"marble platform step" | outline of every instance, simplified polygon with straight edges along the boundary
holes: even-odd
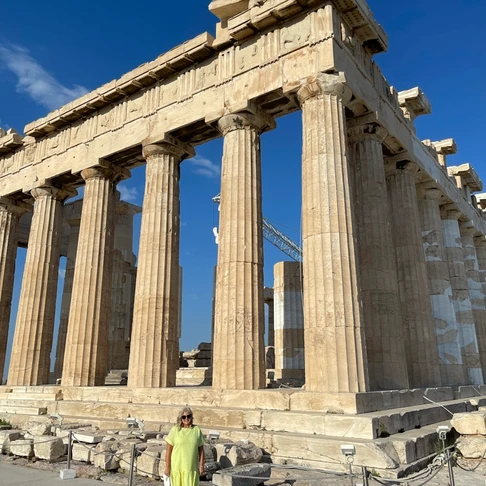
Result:
[[[192,406],[197,424],[210,427],[221,427],[248,430],[263,430],[277,432],[299,433],[337,437],[363,439],[373,439],[384,438],[450,419],[452,413],[472,411],[476,406],[469,400],[460,399],[436,404],[432,404],[357,415],[275,410],[244,409],[231,407],[217,408],[212,407]],[[140,403],[76,401],[65,400],[57,402],[56,411],[63,416],[87,416],[91,418],[122,417],[136,417],[147,422],[162,423],[174,423],[180,409],[180,405],[160,404],[147,402]],[[486,397],[474,400],[477,405],[486,405]]]
[[[0,414],[13,415],[31,416],[44,415],[48,412],[46,407],[22,406],[16,404],[14,405],[0,405]]]
[[[43,393],[5,392],[0,392],[0,401],[4,400],[9,401],[13,401],[20,400],[24,401],[33,400],[54,401],[62,399],[62,394],[54,393]]]

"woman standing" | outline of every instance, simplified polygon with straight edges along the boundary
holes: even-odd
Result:
[[[172,428],[169,434],[165,439],[167,443],[165,474],[171,478],[172,486],[199,486],[199,476],[204,474],[204,450],[203,446],[204,440],[203,436],[199,427],[193,424],[193,412],[187,405],[180,412],[178,416],[177,425]]]

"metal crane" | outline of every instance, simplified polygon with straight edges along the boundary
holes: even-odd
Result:
[[[268,241],[294,260],[300,262],[302,261],[302,248],[276,228],[263,216],[262,221],[263,237]],[[220,193],[218,195],[212,198],[213,202],[220,204]],[[216,239],[216,243],[218,243],[218,231],[216,227],[212,229]]]

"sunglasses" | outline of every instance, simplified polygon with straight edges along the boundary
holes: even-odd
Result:
[[[188,414],[190,415],[182,415],[181,418],[182,420],[191,419],[192,419],[192,414]]]

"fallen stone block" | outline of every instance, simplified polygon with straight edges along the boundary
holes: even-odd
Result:
[[[115,470],[119,468],[120,458],[117,454],[120,444],[116,441],[110,441],[108,442],[102,442],[98,443],[95,449],[94,454],[94,465],[104,470]]]
[[[137,459],[136,464],[137,474],[142,476],[147,477],[154,479],[160,479],[160,474],[159,465],[162,456],[165,468],[165,459],[166,447],[162,446],[150,446],[145,449]]]
[[[12,441],[20,439],[21,435],[18,431],[8,430],[2,430],[4,431],[0,431],[0,453],[5,454],[9,454],[10,452],[10,444]]]
[[[46,460],[50,462],[54,461],[65,455],[66,447],[64,443],[62,438],[55,437],[49,436],[35,436],[34,439],[34,454],[37,458]]]
[[[456,443],[456,447],[460,452],[463,457],[469,459],[477,459],[481,458],[485,455],[486,451],[486,438],[481,436],[465,436],[460,438],[458,442]]]
[[[32,439],[21,439],[17,440],[11,441],[10,446],[10,452],[15,455],[18,456],[30,458],[33,456],[33,448]]]
[[[250,442],[246,443],[242,442],[236,442],[230,449],[227,455],[229,460],[233,466],[255,463],[259,463],[263,457],[263,453],[261,449],[254,444]]]
[[[269,464],[247,464],[245,465],[237,466],[220,471],[214,474],[212,478],[212,482],[214,486],[255,486],[263,482],[262,478],[269,478],[271,473],[271,468]],[[254,476],[254,478],[249,478],[246,476]]]
[[[102,441],[105,436],[105,435],[88,432],[80,431],[75,431],[77,432],[73,432],[73,440],[80,442],[95,444],[102,442]]]
[[[471,412],[469,413],[455,413],[451,421],[451,425],[455,428],[458,433],[462,435],[486,435],[486,412]]]
[[[82,443],[74,443],[72,447],[72,459],[76,461],[84,462],[89,464],[93,463],[94,459],[94,453],[96,449],[96,445],[90,444],[90,445]]]
[[[33,436],[51,435],[52,425],[51,421],[46,419],[46,420],[40,420],[32,420],[27,423],[25,427],[26,431]]]

